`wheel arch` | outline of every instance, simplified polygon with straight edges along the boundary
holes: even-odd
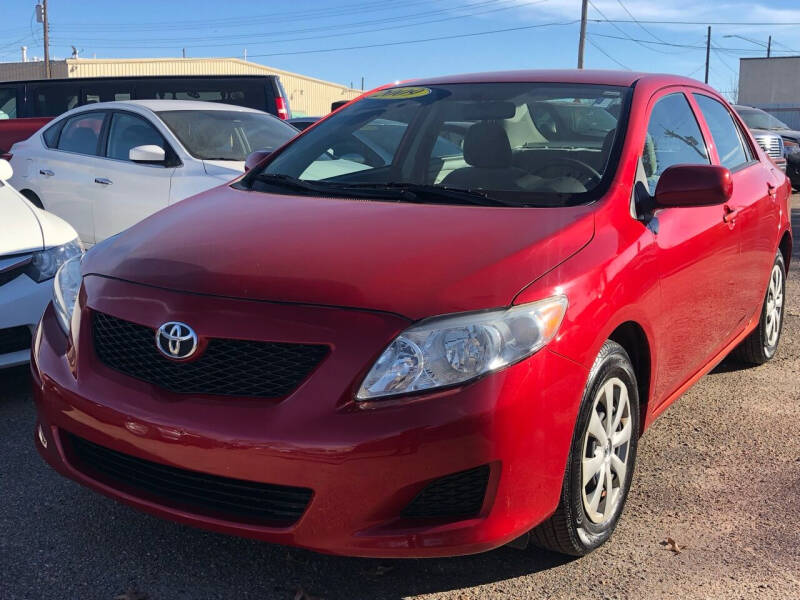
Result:
[[[783,257],[786,270],[788,272],[792,255],[792,245],[793,245],[791,233],[787,229],[784,233],[779,243],[778,247]]]
[[[625,321],[616,327],[607,338],[621,345],[629,355],[636,375],[639,395],[640,425],[640,436],[644,431],[645,424],[649,405],[652,374],[652,354],[648,338],[643,327],[637,321]]]

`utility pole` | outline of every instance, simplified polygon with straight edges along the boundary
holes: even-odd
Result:
[[[768,38],[767,51],[767,58],[770,58],[771,52],[771,41],[772,37],[771,34]]]
[[[43,26],[43,48],[44,52],[45,74],[46,78],[51,78],[51,69],[49,55],[49,29],[47,7],[47,0],[42,0],[41,4],[37,4],[35,8],[37,22],[41,22]]]
[[[363,91],[365,88],[365,78],[363,75],[361,78],[361,90]]]
[[[578,56],[577,69],[583,69],[584,59],[584,51],[586,34],[588,7],[588,0],[582,0],[580,32],[578,51]]]
[[[708,85],[709,75],[710,48],[711,44],[711,26],[708,26],[707,33],[706,59],[705,64],[705,77],[704,82]]]

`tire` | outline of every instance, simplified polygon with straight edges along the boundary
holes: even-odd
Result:
[[[40,209],[44,210],[43,204],[37,195],[33,191],[25,189],[20,192],[23,196],[27,199],[35,206]]]
[[[733,357],[740,362],[751,365],[760,365],[771,359],[776,353],[780,339],[784,317],[786,274],[785,264],[782,254],[778,251],[775,258],[761,311],[758,325],[740,344],[733,352]]]
[[[607,340],[602,347],[592,367],[576,421],[559,504],[554,514],[531,531],[531,541],[537,546],[556,552],[573,556],[582,556],[601,546],[612,534],[623,510],[634,470],[639,432],[639,401],[636,377],[628,353],[616,342]],[[600,439],[608,436],[607,432],[613,424],[604,420],[606,393],[610,389],[612,396],[612,417],[619,420],[613,435],[623,441],[615,448],[613,443],[601,448]],[[584,468],[596,473],[583,485]],[[620,462],[625,472],[620,476]],[[627,395],[627,410],[623,403]],[[609,504],[608,497],[614,498]]]

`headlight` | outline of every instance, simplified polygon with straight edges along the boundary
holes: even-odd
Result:
[[[784,139],[783,143],[784,143],[785,154],[792,154],[796,152],[800,151],[800,145],[796,142],[790,140]]]
[[[503,310],[432,318],[411,327],[396,338],[377,360],[364,380],[357,395],[357,400],[367,400],[460,384],[524,359],[543,347],[556,335],[567,307],[567,297],[558,296]]]
[[[63,245],[54,247],[34,253],[31,262],[26,268],[25,273],[32,279],[37,282],[41,282],[54,277],[60,266],[69,259],[82,254],[83,250],[82,246],[77,238]]]
[[[53,304],[60,323],[65,333],[69,333],[72,315],[74,311],[81,282],[81,255],[72,258],[63,263],[55,275],[53,286]]]

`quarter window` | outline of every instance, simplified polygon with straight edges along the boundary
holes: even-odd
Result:
[[[644,146],[642,160],[650,193],[654,195],[657,182],[661,175],[668,167],[678,164],[709,164],[710,162],[705,144],[698,124],[686,97],[681,92],[662,97],[655,105],[651,114]]]
[[[120,112],[114,114],[109,132],[106,157],[121,160],[129,160],[130,149],[144,145],[155,145],[164,149],[165,144],[162,136],[152,125],[143,119],[127,113]]]
[[[76,116],[68,120],[64,126],[59,138],[58,149],[65,151],[94,156],[98,155],[98,142],[105,117],[104,113],[95,112]]]
[[[697,94],[693,94],[703,114],[715,144],[721,165],[732,170],[745,165],[749,160],[738,129],[731,115],[722,103],[708,96]]]

